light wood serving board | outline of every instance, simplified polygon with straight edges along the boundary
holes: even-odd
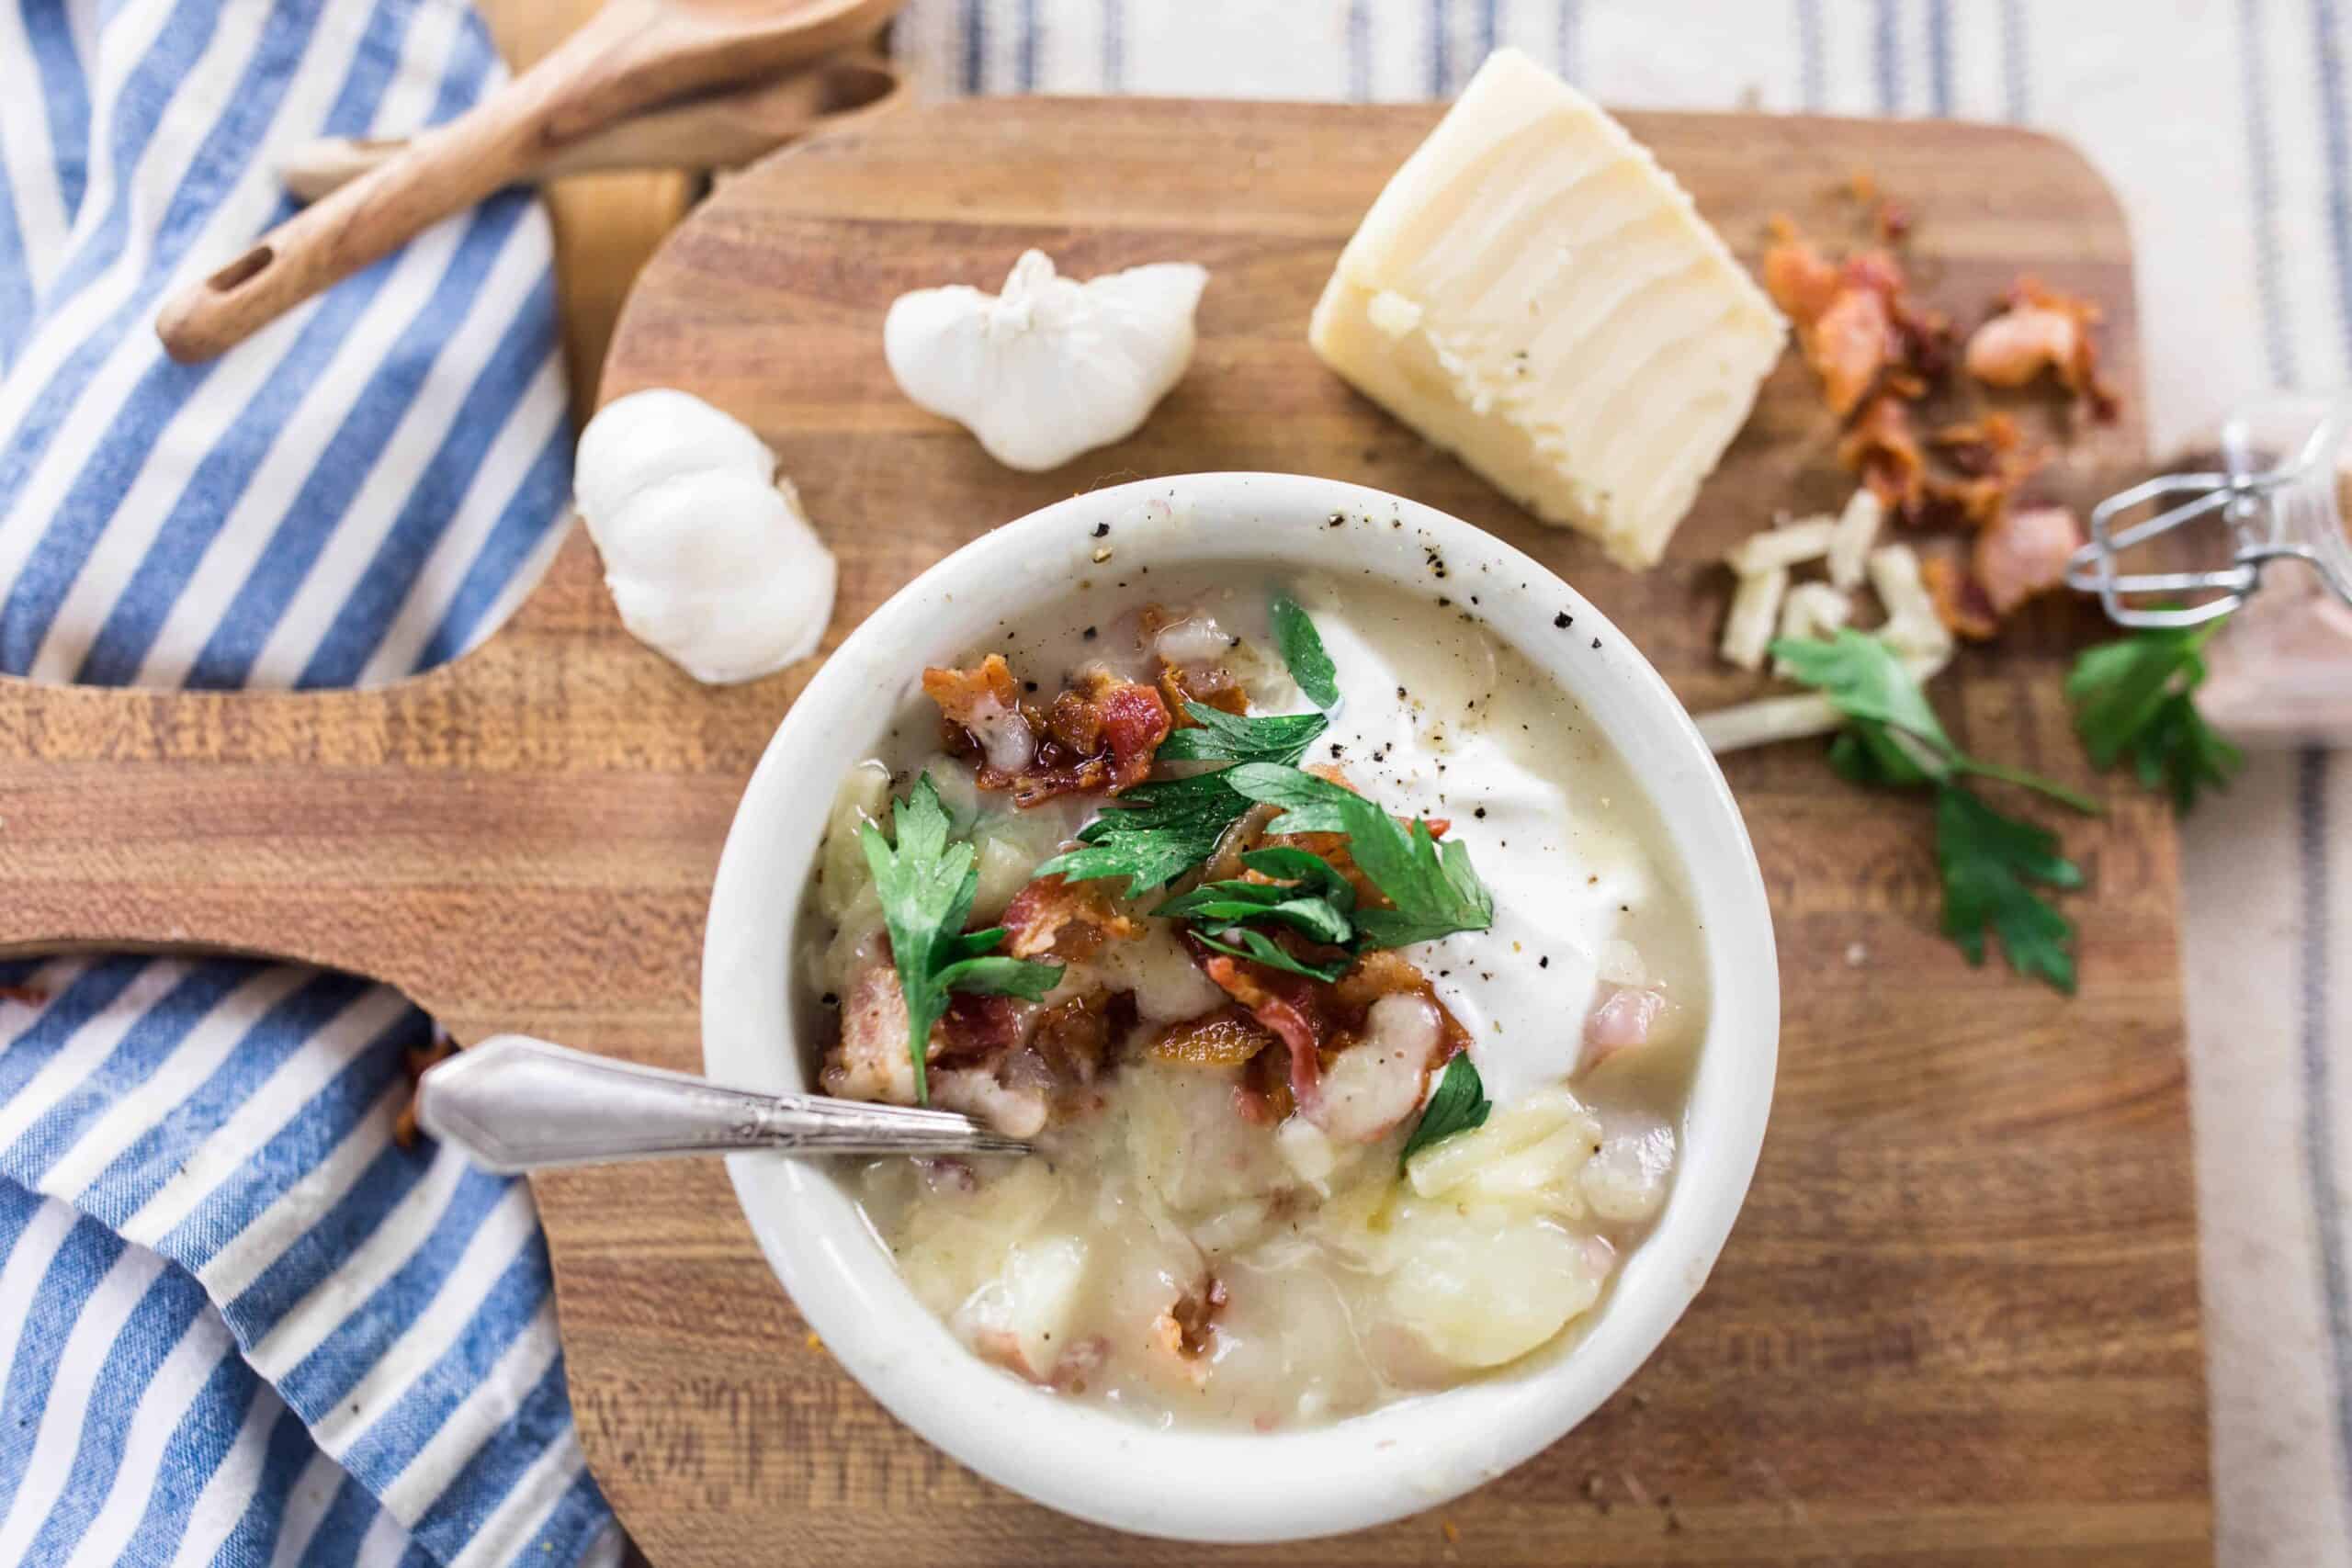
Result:
[[[540,1178],[581,1436],[605,1489],[657,1565],[894,1563],[2182,1563],[2211,1560],[2204,1381],[2178,986],[2177,844],[2157,802],[2113,783],[2104,822],[2063,824],[2093,884],[2067,904],[2082,926],[2082,994],[2068,1001],[1997,966],[1972,971],[1939,935],[1925,807],[1853,792],[1807,743],[1732,760],[1778,917],[1786,1013],[1779,1096],[1755,1190],[1709,1289],[1648,1366],[1582,1428],[1521,1470],[1440,1511],[1354,1538],[1245,1551],[1129,1540],[1058,1517],[981,1482],[893,1423],[809,1339],[760,1258],[718,1165],[684,1163]],[[1709,654],[1728,585],[1710,561],[1774,511],[1836,504],[1835,434],[1802,369],[1785,364],[1659,570],[1635,577],[1547,530],[1322,372],[1302,343],[1306,312],[1351,226],[1437,109],[1005,99],[938,107],[811,145],[724,183],[647,269],[617,332],[602,392],[684,386],[748,419],[775,445],[842,563],[831,642],[920,569],[990,525],[1121,477],[1241,468],[1308,471],[1389,489],[1466,517],[1551,562],[1643,647],[1695,709],[1745,694]],[[0,686],[0,947],[199,945],[295,956],[391,980],[468,1038],[511,1027],[668,1066],[694,1069],[703,903],[738,789],[808,668],[728,692],[699,689],[622,634],[579,536],[511,626],[453,667],[371,694],[134,694]],[[2027,133],[1949,125],[1638,114],[1627,119],[1748,255],[1775,209],[1838,237],[1854,215],[1831,192],[1858,166],[1914,204],[1928,291],[1970,318],[2022,267],[2105,303],[2109,360],[2126,389],[2139,385],[2129,241],[2109,193],[2072,151]],[[880,314],[899,291],[956,279],[992,287],[1030,243],[1080,276],[1151,260],[1198,260],[1212,269],[1192,372],[1136,437],[1045,477],[1012,474],[897,395],[881,358]],[[2048,604],[1939,686],[1948,720],[1969,748],[2090,784],[2057,691],[2065,651],[2094,630],[2080,606]],[[2078,502],[2142,461],[2135,414],[2070,446],[2052,486]]]

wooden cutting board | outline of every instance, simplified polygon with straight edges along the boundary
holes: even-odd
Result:
[[[1708,1291],[1648,1366],[1582,1428],[1521,1470],[1439,1511],[1341,1540],[1232,1551],[1127,1539],[1060,1518],[983,1483],[895,1425],[812,1342],[760,1258],[718,1167],[684,1163],[540,1178],[581,1438],[607,1493],[656,1564],[1408,1562],[2178,1563],[2211,1560],[2204,1381],[2178,978],[2177,843],[2162,807],[2121,783],[2099,783],[2109,817],[2061,824],[2093,886],[2066,902],[2083,928],[2081,995],[2066,1000],[1996,965],[1973,971],[1934,930],[1937,894],[1923,806],[1849,790],[1807,743],[1731,760],[1779,919],[1786,1014],[1775,1119],[1750,1200]],[[1627,575],[1577,538],[1549,532],[1321,371],[1301,341],[1307,310],[1354,221],[1438,110],[1038,99],[944,106],[808,147],[726,182],[648,267],[616,334],[602,392],[680,385],[747,418],[775,445],[842,563],[832,641],[914,572],[981,530],[1073,491],[1134,476],[1228,468],[1307,471],[1387,488],[1462,515],[1550,561],[1637,640],[1696,709],[1748,689],[1709,654],[1729,585],[1710,561],[1772,513],[1841,501],[1832,428],[1802,369],[1785,364],[1658,570]],[[204,944],[334,964],[398,983],[465,1038],[514,1027],[671,1067],[698,1067],[695,1000],[703,902],[736,794],[807,669],[727,692],[698,689],[621,633],[578,536],[517,618],[481,650],[418,681],[363,694],[127,694],[0,685],[0,947]],[[1917,209],[1919,276],[1966,320],[2023,268],[2104,302],[2109,361],[2125,388],[2139,384],[2129,241],[2110,194],[2071,150],[2024,132],[1938,124],[1634,114],[1627,119],[1748,256],[1776,209],[1841,239],[1858,218],[1835,187],[1861,166]],[[1045,477],[1012,474],[896,394],[881,359],[879,316],[898,291],[956,279],[992,287],[1030,243],[1080,276],[1150,260],[1199,260],[1212,270],[1193,368],[1137,437]],[[1970,749],[2091,785],[2057,691],[2065,651],[2097,629],[2082,605],[2049,603],[1939,685],[1948,721]],[[2143,462],[2136,412],[2069,446],[2049,488],[2077,502]]]

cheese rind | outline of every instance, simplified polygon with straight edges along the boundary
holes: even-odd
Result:
[[[1749,410],[1784,341],[1786,324],[1669,174],[1600,107],[1515,50],[1492,54],[1444,119],[1390,180],[1348,245],[1315,311],[1308,338],[1317,354],[1347,380],[1548,522],[1589,532],[1626,565],[1653,565]]]

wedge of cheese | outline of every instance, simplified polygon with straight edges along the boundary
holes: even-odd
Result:
[[[1625,565],[1653,565],[1747,413],[1783,344],[1785,322],[1671,176],[1606,113],[1525,55],[1509,49],[1491,55],[1441,124],[1390,180],[1345,250],[1313,316],[1309,340],[1320,357],[1357,388],[1548,522],[1589,532]]]

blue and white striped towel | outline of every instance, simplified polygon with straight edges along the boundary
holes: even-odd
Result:
[[[512,192],[451,221],[211,365],[179,367],[161,356],[150,324],[161,299],[285,215],[271,159],[308,137],[400,133],[460,111],[503,75],[483,28],[461,0],[0,0],[0,670],[57,680],[156,685],[330,685],[386,680],[450,658],[493,627],[534,581],[561,533],[570,441],[555,333],[549,232],[529,197]],[[97,959],[12,967],[0,1032],[0,1563],[566,1563],[616,1556],[618,1538],[572,1436],[544,1248],[526,1187],[391,1139],[406,1049],[425,1043],[428,1022],[396,994],[347,978],[251,963]]]

